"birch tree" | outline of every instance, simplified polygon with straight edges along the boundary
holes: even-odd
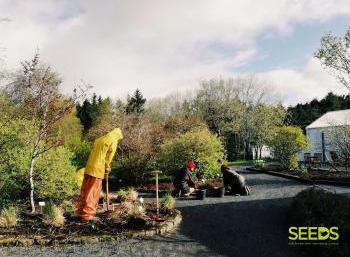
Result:
[[[34,194],[35,186],[35,163],[38,157],[54,148],[63,145],[63,140],[58,128],[60,121],[71,112],[77,100],[85,96],[86,89],[80,89],[78,94],[76,88],[73,95],[67,98],[60,93],[60,86],[62,81],[57,74],[49,66],[40,64],[39,54],[36,54],[33,59],[22,63],[22,71],[17,75],[15,81],[7,86],[7,91],[13,102],[20,105],[26,118],[32,120],[34,125],[34,135],[32,139],[32,147],[28,167],[28,177],[30,186],[29,199],[30,197],[31,210],[34,214],[35,210]]]
[[[326,135],[327,135],[326,141],[327,140],[326,146],[327,150],[331,151],[336,153],[340,163],[346,166],[346,169],[348,169],[350,162],[350,126],[338,126],[334,125],[327,131]]]

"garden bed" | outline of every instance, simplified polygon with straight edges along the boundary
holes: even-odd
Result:
[[[308,183],[319,183],[339,185],[350,185],[350,172],[338,171],[329,171],[316,169],[312,169],[307,172],[307,174],[301,174],[296,171],[286,170],[277,165],[269,166],[262,168],[247,168],[247,170],[254,171],[264,172],[273,175],[294,179]]]
[[[155,182],[150,183],[152,182],[141,185],[135,189],[139,192],[155,192],[156,188],[156,186]],[[169,182],[160,182],[158,185],[158,189],[159,191],[168,192],[172,192],[174,189],[173,183]]]
[[[120,216],[112,211],[106,212],[101,212],[96,215],[101,221],[95,222],[82,222],[72,215],[66,215],[64,226],[58,227],[43,224],[43,216],[39,214],[20,213],[19,220],[15,227],[7,228],[0,228],[0,246],[18,246],[16,245],[26,246],[35,244],[42,245],[69,244],[75,244],[92,242],[113,241],[131,237],[150,236],[172,230],[181,222],[181,213],[177,210],[161,211],[157,218],[154,204],[148,204],[145,214],[141,217],[133,216]]]
[[[197,185],[197,189],[202,190],[206,190],[206,196],[212,197],[216,197],[218,194],[218,190],[219,190],[224,187],[223,181],[220,177],[216,179],[212,179],[205,182],[198,182]],[[160,183],[159,184],[159,193],[160,197],[161,197],[167,193],[171,193],[174,189],[174,187],[172,183],[164,182]],[[137,191],[141,193],[155,193],[156,189],[156,187],[154,183],[150,183],[141,186],[137,188]]]
[[[175,200],[169,195],[165,195],[161,200],[160,210],[158,215],[156,209],[156,205],[153,201],[145,203],[143,199],[138,197],[138,193],[132,188],[118,190],[117,192],[109,193],[110,203],[110,210],[106,211],[104,198],[105,194],[101,192],[100,201],[101,204],[97,207],[96,220],[88,222],[81,222],[79,218],[74,215],[74,203],[57,206],[50,201],[41,209],[39,213],[30,214],[24,210],[20,211],[18,207],[12,207],[4,208],[0,214],[0,246],[17,245],[30,245],[35,244],[46,245],[76,243],[95,242],[119,240],[128,237],[145,236],[149,236],[171,230],[178,225],[181,220],[180,212],[174,208]]]

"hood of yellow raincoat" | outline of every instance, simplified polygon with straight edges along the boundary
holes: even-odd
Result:
[[[118,128],[116,128],[111,131],[105,135],[101,137],[96,139],[92,147],[85,170],[85,174],[95,177],[99,178],[103,178],[106,170],[110,169],[110,165],[113,159],[119,142],[123,137],[121,130]]]
[[[122,133],[120,128],[116,128],[114,129],[108,133],[107,132],[106,137],[110,138],[111,141],[116,140],[121,140],[123,137]]]

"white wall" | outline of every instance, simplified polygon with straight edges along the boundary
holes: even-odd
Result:
[[[331,129],[334,129],[334,127],[327,127],[323,128],[314,128],[306,129],[306,135],[309,141],[310,145],[309,149],[301,153],[299,153],[299,157],[300,161],[305,161],[304,158],[304,154],[309,152],[311,156],[313,156],[317,153],[321,153],[322,155],[322,131],[324,134],[324,141],[325,147],[326,159],[330,157],[329,151],[334,151],[334,149],[332,146],[329,142],[329,134]]]
[[[271,152],[271,151],[267,146],[263,146],[262,148],[261,155],[262,159],[267,158],[268,158],[272,157]],[[253,147],[253,159],[256,160],[254,159],[259,159],[260,156],[255,156],[255,152]]]

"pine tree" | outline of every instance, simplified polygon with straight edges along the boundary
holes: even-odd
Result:
[[[136,89],[136,90],[132,97],[129,96],[127,100],[126,111],[127,114],[135,113],[138,114],[142,114],[144,111],[144,106],[146,102],[146,100],[143,96],[139,89]]]

